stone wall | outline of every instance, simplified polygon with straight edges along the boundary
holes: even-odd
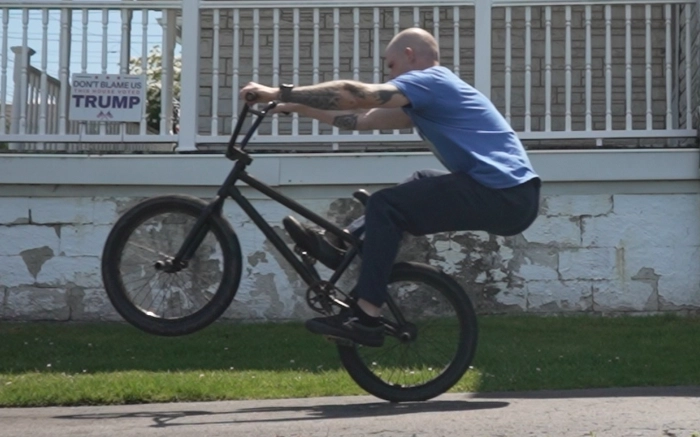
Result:
[[[353,12],[351,8],[339,8],[339,63],[336,70],[333,64],[333,45],[334,25],[332,9],[320,9],[320,64],[317,72],[319,81],[353,77],[370,82],[374,80],[374,20],[372,8],[360,8],[359,35],[359,64],[356,72],[353,62]],[[240,10],[240,40],[238,73],[242,85],[256,75],[260,82],[271,84],[273,76],[273,10],[261,9],[259,24],[259,64],[256,70],[253,62],[254,32],[253,11]],[[439,40],[443,64],[459,72],[466,81],[473,82],[475,65],[474,56],[474,7],[459,7],[459,63],[454,65],[454,8],[439,7]],[[531,101],[532,131],[545,129],[545,7],[534,6],[532,10],[532,28]],[[593,130],[605,129],[606,111],[605,70],[605,10],[603,5],[592,6],[591,28],[592,42],[592,106]],[[556,6],[552,8],[551,110],[553,130],[563,130],[565,117],[565,7]],[[645,5],[633,5],[632,10],[632,57],[633,129],[646,129]],[[626,112],[625,97],[625,5],[612,5],[612,129],[624,129]],[[579,131],[585,129],[585,6],[573,6],[572,11],[572,128]],[[513,7],[512,12],[512,77],[511,114],[513,127],[524,131],[525,107],[525,7]],[[220,13],[219,74],[219,125],[222,132],[229,132],[233,90],[233,12],[223,8]],[[665,127],[665,26],[663,5],[652,5],[652,89],[653,127],[657,129]],[[212,103],[213,11],[205,10],[202,14],[200,125],[200,133],[209,135],[211,127]],[[492,18],[492,101],[505,113],[505,7],[495,7]],[[299,84],[313,83],[313,13],[311,9],[300,8],[300,47]],[[294,73],[292,60],[293,46],[293,15],[291,9],[282,9],[279,14],[280,62],[278,71],[280,82],[291,82]],[[430,31],[434,29],[435,20],[432,7],[419,8],[418,21],[414,16],[414,8],[400,8],[399,30],[417,24]],[[394,34],[394,8],[380,8],[379,45],[381,58],[385,46]],[[280,120],[281,133],[290,131],[290,120]],[[379,79],[388,80],[384,66],[380,64]],[[300,130],[309,129],[309,124],[302,120]]]
[[[506,239],[479,232],[463,232],[406,238],[399,258],[432,263],[456,277],[474,300],[480,313],[653,313],[661,311],[700,311],[700,226],[700,196],[697,192],[680,194],[577,194],[577,189],[552,189],[556,184],[545,185],[540,214],[534,225],[523,234]],[[104,198],[95,193],[60,197],[0,197],[0,320],[119,320],[102,288],[100,268],[101,251],[108,231],[119,214],[140,198],[143,188],[127,188],[132,194]],[[301,319],[311,315],[304,302],[305,286],[239,208],[229,201],[224,211],[239,236],[243,252],[243,276],[239,293],[225,317],[230,319],[263,320]],[[362,212],[358,203],[350,198],[329,195],[330,191],[321,186],[307,188],[300,202],[333,221],[343,225]],[[253,203],[286,240],[280,221],[289,211],[269,200],[255,199]],[[349,287],[358,269],[356,263],[340,287]],[[178,187],[177,192],[187,191],[187,187]]]

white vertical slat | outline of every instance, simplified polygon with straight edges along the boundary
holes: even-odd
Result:
[[[0,67],[0,134],[6,134],[6,128],[7,122],[6,115],[7,111],[6,107],[7,93],[7,84],[8,50],[8,38],[9,16],[9,10],[6,8],[2,8],[2,40],[1,47],[3,55]]]
[[[84,8],[81,12],[82,35],[81,46],[81,73],[87,73],[88,59],[88,39],[89,17],[89,13],[88,9]]]
[[[300,12],[299,8],[294,8],[293,11],[293,77],[293,85],[299,85],[300,59]],[[299,118],[298,113],[294,112],[292,115],[292,135],[298,135],[298,130]]]
[[[506,120],[510,125],[511,121],[511,95],[512,89],[511,78],[512,64],[511,60],[512,54],[511,40],[512,22],[512,7],[506,7],[505,10],[505,58],[504,62],[505,66],[505,116]]]
[[[259,80],[259,69],[260,47],[260,10],[256,7],[253,11],[253,50],[252,81],[257,83]]]
[[[666,129],[673,129],[673,122],[672,99],[673,87],[672,54],[672,36],[671,32],[672,14],[672,9],[670,4],[665,4],[665,36],[666,40],[665,49],[665,67],[666,89]]]
[[[108,32],[109,24],[109,9],[102,9],[102,51],[101,70],[102,74],[106,74],[108,72],[107,68],[108,64],[108,40],[109,36]],[[100,129],[100,135],[106,135],[106,122],[103,121],[99,123]]]
[[[527,6],[525,10],[525,91],[525,124],[524,128],[526,132],[531,131],[531,56],[531,29],[532,11],[530,6]]]
[[[379,52],[380,48],[380,13],[379,8],[375,7],[373,10],[373,82],[378,83],[382,80],[381,73],[381,61]],[[372,134],[379,134],[379,130],[375,129]]]
[[[400,30],[400,11],[399,7],[394,7],[393,12],[393,19],[394,35],[396,35]]]
[[[237,94],[240,86],[240,70],[239,72],[240,64],[240,50],[235,49],[240,46],[240,10],[234,7],[233,12],[233,55],[232,66],[233,70],[232,75],[232,89],[233,93],[232,100],[232,124],[231,131],[238,121],[239,107],[239,99]]]
[[[393,19],[394,35],[395,35],[400,32],[400,11],[399,7],[394,7],[393,12]],[[394,136],[399,134],[399,130],[394,128],[393,132]]]
[[[273,72],[272,85],[276,89],[279,85],[279,70],[280,66],[279,41],[280,13],[280,8],[273,8],[273,53],[272,68]],[[279,131],[279,118],[278,114],[274,114],[272,120],[272,134],[277,135]]]
[[[585,9],[585,88],[585,131],[591,131],[592,129],[592,59],[591,25],[592,13],[592,7],[586,4]]]
[[[353,9],[353,80],[359,81],[360,59],[360,11],[357,7]],[[359,135],[359,130],[354,130],[352,135]]]
[[[19,134],[25,134],[27,125],[27,114],[28,84],[28,72],[29,58],[28,35],[29,11],[28,9],[23,9],[22,18],[22,42],[20,72],[20,91],[19,89],[20,98]],[[16,88],[14,93],[17,93]]]
[[[439,46],[440,33],[440,8],[436,6],[433,9],[433,35],[437,42],[438,48],[440,45]]]
[[[453,9],[453,57],[454,73],[458,76],[460,76],[460,60],[461,62],[460,53],[460,37],[459,33],[460,29],[460,6],[454,6]]]
[[[333,8],[333,80],[339,80],[339,69],[340,61],[339,57],[340,51],[340,40],[339,35],[340,21],[339,8],[335,7],[337,8]],[[333,126],[333,134],[337,135],[339,131],[338,127]],[[337,150],[338,146],[335,142],[333,145],[333,150]]]
[[[483,0],[475,3],[475,21],[474,28],[475,36],[474,59],[474,65],[479,66],[475,68],[474,79],[475,88],[479,90],[486,98],[490,98],[491,84],[491,61],[492,45],[491,41],[492,23],[492,5],[490,0]]]
[[[359,81],[360,59],[360,9],[356,7],[357,8],[353,8],[353,80]]]
[[[565,13],[565,95],[565,131],[572,131],[571,121],[572,85],[572,53],[571,30],[572,10],[571,6],[566,6]]]
[[[314,31],[313,44],[313,84],[319,83],[319,69],[320,47],[320,37],[319,33],[320,25],[320,14],[318,8],[314,8],[313,13],[313,27]],[[318,120],[314,119],[312,122],[312,132],[314,136],[318,135],[319,125]]]
[[[129,73],[129,65],[131,45],[131,23],[133,12],[132,10],[122,9],[121,12],[121,30],[120,53],[120,74],[125,75]],[[127,133],[127,124],[123,122],[119,124],[119,132],[123,139]]]
[[[551,111],[552,89],[552,40],[551,31],[552,11],[550,6],[546,6],[545,11],[545,131],[551,131]]]
[[[170,133],[173,125],[173,104],[172,99],[173,95],[172,90],[174,81],[172,72],[173,64],[174,33],[176,25],[176,16],[173,10],[163,11],[163,20],[164,26],[162,38],[162,66],[163,64],[161,79],[161,119],[160,132],[164,135]],[[196,128],[198,132],[198,123],[199,119],[197,118]],[[191,106],[191,103],[183,99],[186,102]]]
[[[217,8],[212,10],[213,18],[213,27],[212,76],[211,99],[211,135],[214,136],[219,134],[218,124],[219,85],[220,63],[220,9]]]
[[[68,116],[68,90],[70,81],[69,76],[69,72],[71,45],[71,32],[70,28],[72,20],[72,10],[66,8],[61,9],[60,28],[60,48],[59,77],[61,84],[58,108],[59,116],[59,135],[66,135]]]
[[[197,140],[199,129],[199,95],[200,91],[199,84],[200,44],[200,26],[201,16],[198,2],[190,1],[183,1],[182,6],[182,36],[181,40],[182,62],[181,101],[185,103],[181,107],[181,120],[178,135],[178,150],[184,150],[193,151],[197,150]]]
[[[413,10],[413,15],[414,27],[421,27],[420,18],[420,8],[418,7],[414,7]]]
[[[142,9],[142,30],[141,53],[141,60],[142,70],[141,74],[146,74],[145,67],[147,65],[148,51],[148,29],[149,13],[148,9]],[[139,131],[140,135],[145,135],[147,132],[147,114],[148,116],[146,105],[143,105],[143,110],[142,117],[140,122]]]
[[[631,10],[631,5],[625,5],[625,50],[626,90],[626,130],[632,130],[632,68],[631,64],[632,58],[631,20],[632,15]]]
[[[48,63],[48,33],[49,13],[48,9],[42,9],[42,45],[41,68],[40,100],[40,110],[38,132],[40,134],[46,134],[47,132],[48,87],[48,77],[47,73]],[[39,145],[42,150],[44,145]]]
[[[647,4],[645,7],[645,32],[646,42],[645,46],[646,80],[646,129],[651,130],[653,125],[652,108],[652,50],[651,27],[651,5]]]
[[[611,6],[606,4],[605,9],[605,82],[606,104],[606,108],[605,112],[606,116],[606,130],[612,130],[612,52],[611,29]]]
[[[692,97],[691,68],[691,38],[692,40],[691,31],[691,14],[692,6],[689,4],[685,4],[684,8],[685,22],[685,46],[684,50],[685,54],[685,86],[686,108],[686,114],[685,129],[692,129]]]

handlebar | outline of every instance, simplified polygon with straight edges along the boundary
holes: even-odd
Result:
[[[257,118],[253,123],[240,144],[240,150],[243,150],[258,127],[269,111],[277,106],[278,102],[276,101],[271,101],[261,110],[252,109],[248,104],[245,104],[239,114],[238,120],[228,145],[227,148],[226,156],[229,157],[235,156],[235,144],[242,128],[244,122],[249,112],[257,116]],[[246,96],[246,100],[250,101],[252,93],[248,93]],[[253,95],[253,101],[255,98]]]

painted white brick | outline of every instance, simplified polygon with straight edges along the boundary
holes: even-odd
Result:
[[[700,226],[698,226],[698,218],[700,213],[693,213],[669,210],[650,213],[641,213],[622,215],[616,213],[607,216],[586,218],[582,219],[583,226],[582,243],[583,247],[642,247],[647,248],[689,246],[697,245],[700,241]]]
[[[586,281],[531,281],[526,284],[527,291],[528,311],[535,312],[555,312],[586,311],[590,310],[592,306],[592,294],[591,283]]]
[[[568,217],[549,217],[539,216],[531,226],[523,234],[524,238],[530,243],[551,244],[557,246],[563,245],[566,246],[580,246],[581,236],[580,228],[577,220],[573,220]]]
[[[496,283],[488,285],[497,287],[502,290],[493,297],[500,304],[512,307],[516,307],[524,311],[527,311],[527,293],[526,288],[521,288],[511,287],[505,283]]]
[[[114,308],[104,290],[105,289],[85,289],[82,303],[83,307],[82,318],[89,319],[95,319],[113,321],[119,321],[123,320]]]
[[[58,256],[47,261],[38,275],[36,282],[45,285],[53,287],[62,287],[69,283],[88,288],[97,288],[102,287],[101,268],[100,258],[96,257],[72,257]]]
[[[559,254],[559,272],[564,280],[574,279],[581,280],[614,279],[620,277],[620,271],[617,265],[616,249],[612,248],[589,248],[569,251],[561,251]]]
[[[92,222],[97,225],[106,224],[113,224],[118,218],[116,202],[111,200],[98,198],[94,200],[93,209],[93,218]]]
[[[54,253],[58,253],[59,247],[59,238],[54,228],[47,226],[20,225],[16,226],[0,226],[0,255],[17,255],[26,250],[34,249],[44,247],[49,247]]]
[[[5,317],[12,319],[33,320],[67,320],[70,315],[70,310],[66,301],[66,291],[62,289],[19,287],[7,290],[7,302],[5,310]]]
[[[22,285],[29,285],[34,283],[35,279],[30,273],[22,257],[20,256],[0,256],[0,266],[2,266],[2,273],[0,273],[0,287],[14,287]]]
[[[104,244],[111,229],[111,225],[92,226],[94,225],[84,225],[80,226],[61,226],[60,251],[61,255],[70,257],[77,256],[101,256]]]
[[[524,264],[520,266],[517,275],[526,281],[532,281],[555,280],[560,279],[557,270],[553,267],[534,264]]]
[[[656,218],[660,218],[677,215],[691,215],[696,217],[700,216],[700,195],[696,194],[650,194],[628,195],[617,194],[613,198],[615,214],[624,216],[633,215],[651,216]]]
[[[643,281],[624,281],[618,280],[616,281],[601,281],[593,284],[593,290],[594,310],[603,312],[608,311],[656,311],[658,307],[655,297],[653,285]]]
[[[29,200],[29,205],[31,212],[32,222],[39,224],[49,224],[68,223],[73,224],[92,223],[94,214],[94,207],[92,198],[33,198]]]
[[[24,198],[4,197],[0,197],[0,224],[20,224],[29,223],[29,204],[28,199]]]
[[[647,248],[626,248],[624,253],[625,269],[624,279],[631,282],[640,272],[644,268],[653,270],[654,274],[659,275],[658,282],[658,293],[662,304],[660,309],[675,309],[687,305],[700,305],[700,252],[700,247],[689,247],[656,247],[651,250]]]
[[[608,214],[613,210],[613,199],[611,195],[559,195],[545,198],[546,208],[546,215],[551,216],[567,216],[571,217],[575,216],[588,215],[592,216]]]

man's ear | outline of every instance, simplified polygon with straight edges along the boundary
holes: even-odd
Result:
[[[415,53],[411,47],[406,47],[404,52],[409,62],[410,62],[414,61],[415,57]]]

